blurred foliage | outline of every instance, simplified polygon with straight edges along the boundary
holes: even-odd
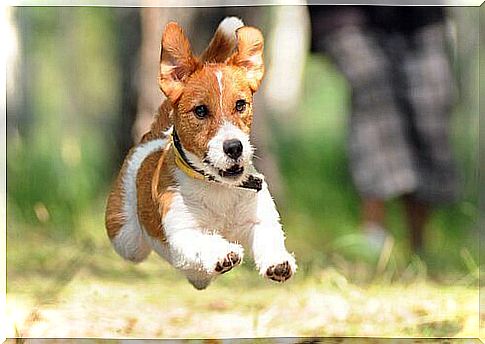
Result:
[[[62,240],[78,240],[88,237],[97,243],[106,244],[103,221],[104,203],[113,175],[114,127],[119,109],[121,72],[117,54],[117,23],[112,8],[31,8],[16,8],[16,19],[22,42],[20,56],[24,68],[19,71],[22,82],[12,85],[23,89],[24,97],[28,102],[14,109],[18,123],[8,134],[7,160],[8,186],[8,239],[21,240],[20,230],[33,231],[41,235],[35,240],[42,241],[43,235],[55,236]],[[365,280],[378,264],[373,257],[368,257],[359,237],[359,221],[358,197],[352,184],[347,166],[345,144],[349,94],[345,81],[328,60],[310,55],[307,63],[303,96],[297,122],[290,133],[282,128],[276,131],[274,146],[279,158],[288,196],[280,208],[288,239],[288,245],[299,258],[301,270],[309,273],[316,267],[333,265],[355,280]],[[406,272],[430,273],[443,279],[475,273],[478,249],[476,238],[477,201],[476,174],[477,118],[475,110],[459,103],[455,112],[454,141],[465,183],[463,200],[455,206],[447,207],[437,212],[428,226],[425,263],[410,254],[407,244],[407,233],[398,202],[390,203],[389,227],[396,240],[391,256],[385,261],[384,275],[389,281],[406,278]],[[80,224],[94,219],[98,230],[84,233]]]
[[[88,8],[64,9],[52,8],[18,8],[16,14],[22,39],[21,53],[26,68],[20,71],[20,79],[26,79],[24,91],[28,103],[16,110],[31,113],[23,114],[16,130],[8,133],[7,165],[8,181],[8,202],[10,219],[41,225],[60,234],[71,234],[74,230],[73,217],[78,216],[105,188],[110,179],[110,133],[109,126],[115,119],[118,103],[118,72],[116,68],[115,39],[111,9]]]

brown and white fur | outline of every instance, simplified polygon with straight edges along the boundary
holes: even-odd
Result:
[[[262,189],[257,192],[234,187],[246,179],[252,162],[253,148],[248,140],[253,113],[253,94],[257,91],[264,74],[262,34],[256,28],[244,26],[239,19],[232,17],[222,21],[207,49],[199,58],[193,55],[188,41],[178,24],[171,22],[166,27],[161,42],[160,88],[168,98],[160,107],[158,116],[139,144],[132,148],[125,160],[108,200],[106,215],[106,228],[116,252],[126,259],[135,262],[143,261],[153,250],[182,272],[197,289],[204,289],[217,276],[231,269],[242,261],[244,250],[242,244],[250,251],[261,275],[279,282],[287,280],[296,270],[295,258],[285,248],[285,239],[274,202],[264,181]],[[217,182],[195,179],[183,172],[174,162],[174,148],[169,135],[175,127],[185,154],[193,166],[214,178]],[[228,155],[224,146],[229,140],[240,141],[238,153]],[[196,107],[200,111],[200,106],[205,106],[204,116],[196,116]],[[238,174],[230,173],[236,168]]]

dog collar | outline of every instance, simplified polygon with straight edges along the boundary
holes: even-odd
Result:
[[[214,177],[206,174],[202,171],[194,166],[188,159],[184,151],[181,143],[177,133],[174,126],[171,135],[171,139],[174,149],[175,163],[180,170],[193,179],[202,180],[219,183]],[[251,165],[252,169],[251,172],[245,181],[234,187],[259,192],[262,188],[264,176],[259,173]]]
[[[175,128],[173,128],[171,135],[172,142],[174,148],[175,162],[178,168],[182,170],[185,173],[192,178],[200,180],[205,180],[207,178],[204,172],[198,169],[190,163],[187,158],[185,152],[184,152]]]

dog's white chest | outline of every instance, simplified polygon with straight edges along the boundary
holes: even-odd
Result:
[[[211,183],[203,182],[189,178],[184,175],[178,175],[180,191],[187,209],[196,220],[201,228],[211,232],[219,233],[230,240],[237,240],[237,234],[250,228],[259,221],[257,214],[257,193],[253,191],[229,187]]]

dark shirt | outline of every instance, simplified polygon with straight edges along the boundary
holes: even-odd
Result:
[[[417,30],[427,25],[445,21],[445,12],[443,7],[391,6],[360,6],[314,5],[309,7],[312,32],[312,50],[315,50],[316,42],[321,37],[339,28],[350,26],[358,26],[373,31],[387,33],[412,34]]]
[[[363,9],[368,19],[368,27],[378,29],[388,32],[397,32],[407,34],[411,34],[423,27],[438,22],[444,21],[445,17],[444,9],[441,7],[431,7],[385,6],[367,6]]]

